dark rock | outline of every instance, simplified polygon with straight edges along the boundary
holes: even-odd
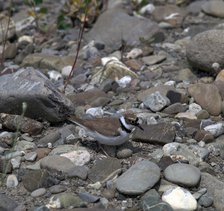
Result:
[[[37,143],[38,147],[47,147],[48,145],[48,143],[52,143],[52,145],[61,138],[60,132],[58,130],[53,132],[52,132],[43,137],[44,138],[39,139]]]
[[[136,129],[133,135],[133,140],[136,141],[141,141],[149,143],[166,144],[174,141],[175,135],[175,130],[174,126],[168,123],[157,123],[159,124],[149,125],[142,125],[143,130],[136,128]]]
[[[188,109],[188,105],[186,105],[179,103],[176,103],[172,104],[163,110],[164,113],[171,114],[176,114],[182,112],[184,112]]]
[[[13,115],[2,113],[0,115],[0,121],[4,127],[10,130],[15,131],[19,130],[20,131],[24,133],[28,133],[30,135],[35,135],[39,134],[42,130],[43,128],[43,124],[35,120],[17,115]]]
[[[77,177],[84,180],[86,179],[88,175],[88,171],[89,169],[85,166],[76,166],[74,167],[67,173],[68,177]]]
[[[34,171],[27,171],[23,177],[22,179],[24,187],[29,191],[31,192],[39,188],[45,187],[49,187],[48,185],[49,177],[50,177],[49,173],[45,170],[36,170]]]
[[[1,198],[0,203],[0,210],[3,211],[10,211],[15,210],[15,209],[18,205],[14,200],[10,198],[6,195],[2,193],[0,193],[0,200]]]
[[[121,164],[119,160],[114,158],[106,158],[108,159],[98,160],[97,160],[96,164],[90,169],[88,177],[91,181],[95,182],[104,180],[106,178],[112,173],[115,171],[120,169],[121,168]]]
[[[40,72],[32,68],[28,68],[22,69],[13,74],[4,75],[0,77],[0,89],[5,91],[0,93],[0,108],[1,112],[15,114],[22,114],[22,103],[26,101],[27,105],[25,116],[36,119],[41,118],[46,120],[50,122],[58,122],[64,120],[71,110],[71,102],[61,93],[57,90],[47,77]]]

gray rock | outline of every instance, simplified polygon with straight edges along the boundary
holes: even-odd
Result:
[[[214,1],[209,1],[203,4],[202,7],[202,11],[207,14],[210,15],[217,17],[224,18],[224,3],[223,1],[213,0]]]
[[[74,165],[71,160],[65,157],[57,155],[51,155],[53,156],[48,156],[43,158],[40,163],[41,168],[46,169],[50,171],[54,171],[66,173],[70,171],[74,166]]]
[[[167,180],[176,184],[179,184],[186,187],[194,187],[199,183],[200,179],[200,170],[194,166],[193,165],[177,163],[178,164],[173,164],[167,167],[164,172],[164,175]]]
[[[93,167],[93,168],[90,169],[88,177],[91,181],[95,182],[104,180],[106,178],[114,172],[120,169],[121,169],[121,164],[119,160],[114,158],[109,157],[109,158],[104,159],[100,160],[97,160],[97,161]]]
[[[14,21],[9,17],[2,14],[1,13],[0,19],[1,29],[2,27],[0,34],[0,43],[4,41],[13,37],[16,36],[16,29]],[[6,34],[6,30],[7,32],[7,37]]]
[[[106,48],[108,47],[112,50],[116,50],[120,48],[123,39],[128,45],[136,45],[140,43],[140,39],[151,40],[153,36],[159,33],[158,25],[148,19],[140,19],[136,17],[127,15],[123,10],[118,8],[113,8],[115,9],[110,9],[106,11],[100,16],[90,32],[88,33],[86,37],[88,41],[94,40],[101,42],[105,44]]]
[[[52,144],[52,145],[61,138],[60,132],[57,130],[58,131],[51,132],[42,138],[37,141],[37,146],[40,147],[47,147],[49,142],[50,143]]]
[[[31,193],[32,198],[33,197],[37,197],[41,196],[45,194],[47,190],[44,188],[40,188],[35,190]]]
[[[30,171],[26,172],[22,179],[23,184],[26,189],[31,192],[39,188],[44,187],[48,187],[48,182],[46,181],[50,180],[50,178],[49,173],[45,170],[33,170],[35,171]]]
[[[26,116],[33,118],[41,118],[51,122],[58,122],[64,120],[71,110],[72,106],[71,102],[61,93],[54,86],[42,73],[32,68],[23,68],[16,72],[16,73],[4,75],[0,77],[0,90],[6,90],[0,93],[0,108],[1,112],[16,114],[22,114],[22,103],[25,102],[27,103]]]
[[[142,126],[144,130],[142,130],[138,128],[134,131],[133,137],[132,137],[134,141],[141,141],[149,143],[166,144],[174,141],[175,135],[175,130],[174,126],[168,123],[157,123],[159,124],[149,125],[142,125]]]
[[[131,195],[138,195],[143,193],[151,188],[157,183],[160,178],[160,169],[155,163],[145,160],[138,162],[135,164],[119,177],[118,178],[116,182],[116,187],[118,191],[124,194]]]
[[[95,196],[87,192],[81,192],[78,194],[81,200],[82,199],[84,201],[89,202],[87,203],[92,203],[96,202],[101,198],[99,196]]]
[[[14,174],[10,175],[7,177],[6,186],[9,188],[16,188],[14,187],[18,186],[18,180],[16,176],[17,175],[12,175]]]
[[[213,63],[217,63],[220,65],[220,69],[224,67],[224,57],[222,53],[224,49],[224,43],[223,30],[210,30],[198,34],[193,38],[187,47],[186,52],[187,58],[190,64],[195,68],[202,70],[202,71],[215,72],[212,66]]]
[[[49,191],[53,194],[55,194],[63,192],[67,190],[67,187],[62,185],[55,185],[51,187],[50,186]]]
[[[84,180],[86,179],[88,175],[88,171],[89,169],[85,166],[75,166],[67,173],[68,177],[77,177]]]
[[[166,56],[164,55],[153,55],[151,56],[144,57],[142,58],[143,62],[147,65],[152,65],[157,64],[165,60],[166,58]]]
[[[142,198],[140,203],[143,210],[144,211],[173,211],[173,210],[166,202],[162,202],[159,195],[156,191],[155,189],[152,189],[150,190],[144,194]]]
[[[224,190],[224,182],[223,182],[219,180],[214,176],[208,173],[204,172],[202,172],[201,175],[200,188],[206,188],[207,190],[207,194],[208,192],[209,196],[213,196],[214,197],[216,189],[217,190],[222,190],[220,191]]]
[[[76,195],[72,193],[60,193],[62,194],[58,194],[51,197],[48,205],[52,208],[70,208],[68,209],[80,207],[83,203],[80,198]]]
[[[0,193],[0,200],[1,198],[0,203],[0,210],[5,211],[10,211],[15,209],[18,205],[14,200],[10,198],[6,195],[2,193]]]
[[[124,159],[132,156],[133,152],[131,149],[125,148],[123,149],[119,149],[117,152],[117,158],[122,159]]]
[[[199,204],[204,207],[210,207],[213,203],[213,197],[212,197],[207,194],[205,194],[201,196],[198,201]]]
[[[223,190],[219,189],[216,189],[214,192],[214,204],[215,208],[219,211],[224,210],[224,190],[222,189]]]
[[[165,107],[169,105],[170,104],[170,100],[165,96],[161,95],[162,94],[158,91],[156,91],[156,92],[146,97],[144,101],[143,102],[144,105],[151,110],[155,112],[160,111]]]
[[[193,97],[196,103],[197,103],[204,109],[212,115],[218,115],[221,113],[222,105],[222,101],[218,88],[213,84],[208,84],[198,83],[190,86],[188,89],[189,94]],[[201,94],[202,92],[203,94],[203,95]],[[211,103],[212,102],[214,103]]]
[[[185,112],[187,110],[188,106],[189,105],[185,105],[180,103],[175,103],[171,105],[164,109],[163,112],[169,114],[176,114],[181,112]]]

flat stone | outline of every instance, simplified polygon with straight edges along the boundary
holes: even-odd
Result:
[[[90,169],[88,176],[89,179],[94,182],[101,181],[107,178],[109,175],[118,170],[121,169],[121,164],[119,160],[114,158],[110,158],[110,157],[105,159],[99,160],[98,159],[94,166]]]
[[[201,33],[199,33],[194,37],[193,37],[191,41],[188,45],[186,49],[186,55],[189,62],[193,68],[198,69],[202,71],[208,71],[206,72],[216,73],[216,72],[212,66],[214,63],[218,63],[220,67],[220,69],[224,69],[224,57],[222,53],[224,49],[224,44],[223,30],[209,30]]]
[[[153,87],[139,92],[138,96],[137,94],[137,99],[142,102],[146,99],[146,97],[150,95],[151,94],[156,93],[154,92],[159,91],[161,95],[166,96],[167,96],[168,91],[173,90],[175,90],[173,86],[164,85],[160,85],[160,86]]]
[[[96,99],[102,98],[108,98],[108,95],[104,92],[98,89],[94,89],[92,90],[88,90],[84,92],[73,94],[68,95],[67,97],[71,100],[74,105],[75,106],[88,105],[93,106],[91,105],[98,106],[102,106],[102,104],[96,104]]]
[[[89,169],[85,166],[76,166],[67,173],[68,177],[77,177],[84,180],[87,178]]]
[[[88,41],[95,40],[104,43],[106,47],[113,51],[119,49],[121,45],[123,39],[127,45],[138,45],[141,39],[145,40],[149,40],[153,37],[160,32],[158,25],[153,22],[149,20],[140,19],[136,17],[127,15],[124,10],[119,8],[115,8],[113,9],[109,9],[100,15],[97,20],[93,27],[87,35],[86,37]]]
[[[63,192],[67,190],[67,187],[62,185],[55,185],[51,187],[50,186],[49,191],[53,194],[55,194]]]
[[[18,205],[17,202],[7,196],[6,194],[0,193],[0,200],[1,198],[0,203],[0,210],[6,211],[15,210],[15,209]]]
[[[27,103],[26,113],[25,111],[26,116],[34,119],[38,119],[42,118],[50,122],[58,122],[64,120],[70,112],[72,108],[72,104],[63,94],[59,92],[49,79],[39,71],[32,68],[22,68],[15,73],[4,75],[0,77],[0,90],[5,90],[5,92],[0,94],[0,108],[1,112],[21,115],[22,111],[22,101]]]
[[[173,164],[167,167],[164,172],[164,175],[167,180],[176,184],[183,185],[181,186],[188,187],[194,187],[199,183],[200,179],[200,170],[194,166],[193,165],[177,163],[178,164]]]
[[[152,65],[157,64],[165,60],[166,58],[166,56],[164,55],[153,55],[151,56],[143,57],[142,60],[146,65]]]
[[[180,187],[175,187],[177,188],[170,189],[164,192],[162,196],[162,200],[166,202],[175,210],[185,210],[192,211],[197,209],[197,202],[190,192],[187,190]]]
[[[50,171],[56,171],[66,173],[70,171],[74,166],[74,164],[67,158],[62,156],[56,155],[51,155],[53,156],[48,156],[44,158],[41,160],[40,165],[42,169],[46,169]]]
[[[164,109],[163,110],[164,113],[171,114],[176,114],[181,112],[185,112],[187,110],[188,106],[180,103],[175,103],[170,105]]]
[[[175,127],[172,125],[168,123],[157,123],[159,124],[147,125],[141,125],[143,129],[144,130],[142,130],[138,128],[134,131],[132,139],[135,141],[141,141],[149,143],[166,144],[174,141],[175,135]]]
[[[40,134],[43,128],[43,124],[42,123],[32,119],[18,115],[7,114],[5,113],[0,113],[0,121],[4,127],[10,130],[15,131],[17,130],[18,124],[20,125],[19,130],[24,133],[28,133],[30,135],[35,135]]]
[[[43,187],[47,187],[47,181],[49,177],[49,175],[47,171],[45,170],[32,170],[34,171],[29,171],[26,173],[25,174],[22,179],[23,184],[26,189],[31,192],[39,188]]]
[[[221,112],[222,107],[222,103],[221,96],[220,96],[218,88],[215,85],[211,84],[205,84],[200,83],[192,85],[188,88],[188,90],[189,94],[193,97],[196,102],[197,103],[204,109],[208,111],[211,115],[219,115]],[[203,95],[201,94],[202,92],[203,94]],[[212,102],[214,103],[211,103]]]
[[[208,207],[212,206],[214,199],[213,201],[213,197],[212,197],[207,194],[202,195],[199,199],[198,202],[201,206],[208,208],[206,207]],[[217,200],[219,204],[221,202],[219,201],[223,201],[218,198],[217,197]],[[218,207],[222,208],[216,203],[215,207],[219,209]],[[220,194],[219,192],[218,194]]]
[[[22,63],[22,66],[27,67],[33,67],[39,69],[45,69],[56,70],[61,71],[63,67],[64,67],[68,65],[73,65],[74,61],[74,56],[61,56],[51,55],[39,53],[36,53],[32,54],[28,54],[24,59]]]
[[[143,193],[151,188],[159,181],[160,177],[160,169],[155,163],[145,160],[144,161],[140,161],[135,164],[131,167],[116,180],[116,187],[118,191],[124,194],[131,195],[138,195]]]
[[[214,1],[209,1],[203,4],[202,7],[202,11],[207,14],[213,16],[217,17],[224,18],[224,2],[216,0],[212,0]]]
[[[4,41],[5,41],[6,38],[9,39],[15,36],[16,36],[16,31],[15,22],[9,17],[2,14],[0,16],[0,23],[2,27],[1,27],[2,29],[0,33],[0,43]],[[7,38],[5,34],[5,33],[7,30]]]
[[[35,198],[35,197],[39,197],[45,194],[47,190],[44,188],[40,188],[35,190],[31,193],[31,196]]]
[[[16,150],[20,151],[24,151],[36,148],[36,144],[32,142],[24,141],[26,140],[22,140],[17,142],[16,141],[15,148]]]
[[[40,147],[47,147],[49,142],[50,143],[52,144],[52,145],[61,138],[60,132],[57,129],[56,131],[48,133],[48,134],[41,138],[42,139],[37,140],[37,146]]]

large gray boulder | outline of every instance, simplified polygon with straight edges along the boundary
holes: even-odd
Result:
[[[213,66],[214,63],[218,63],[220,65],[220,69],[224,68],[224,53],[223,55],[224,47],[224,30],[210,30],[198,34],[194,37],[193,38],[187,47],[186,51],[186,55],[189,62],[192,66],[192,67],[200,70],[214,73],[216,72]]]
[[[69,113],[72,109],[72,103],[63,94],[59,92],[49,79],[43,74],[39,71],[32,68],[23,68],[16,72],[16,73],[4,75],[0,77],[0,111],[5,113],[18,114],[22,114],[22,103],[25,102],[27,103],[27,108],[25,114],[25,116],[36,119],[41,119],[46,120],[50,122],[58,122],[64,120]]]
[[[115,7],[104,12],[98,19],[91,30],[86,36],[85,38],[89,41],[93,40],[105,43],[106,48],[113,50],[116,50],[121,47],[122,40],[126,42],[127,45],[138,45],[141,39],[147,41],[152,41],[156,34],[157,34],[156,38],[158,38],[158,34],[163,35],[160,30],[157,24],[148,19],[142,19],[132,16],[128,15],[125,11],[120,8]]]

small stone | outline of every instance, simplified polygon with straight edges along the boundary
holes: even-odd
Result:
[[[16,201],[8,197],[6,194],[0,193],[0,200],[1,198],[0,202],[0,206],[1,210],[8,211],[15,210],[18,205]]]
[[[187,164],[183,164],[179,163],[181,164],[173,164],[167,167],[164,172],[164,175],[167,180],[176,184],[179,184],[186,187],[194,187],[199,183],[200,179],[200,170],[194,166]]]
[[[56,209],[60,209],[64,208],[66,209],[77,208],[81,207],[81,206],[83,203],[78,196],[72,193],[62,193],[55,195],[51,197],[49,203],[48,202],[47,207]]]
[[[13,170],[14,169],[18,169],[19,168],[21,164],[21,159],[23,159],[19,156],[15,158],[12,158],[10,161],[12,165]]]
[[[91,157],[89,152],[87,150],[83,149],[79,149],[77,150],[76,150],[69,152],[61,154],[60,156],[67,158],[73,162],[74,164],[74,165],[78,166],[82,166],[88,163],[89,162]]]
[[[28,152],[30,153],[26,153],[24,157],[26,159],[24,160],[31,161],[35,161],[35,160],[37,157],[37,153],[35,152]]]
[[[175,118],[182,119],[186,118],[192,120],[193,120],[197,119],[196,115],[194,113],[190,112],[182,112],[178,113],[176,116],[175,114]]]
[[[68,77],[72,69],[72,66],[68,65],[68,66],[63,67],[61,71],[61,74],[66,77]]]
[[[170,100],[166,97],[160,94],[161,93],[157,91],[157,92],[154,93],[146,97],[146,98],[143,102],[146,107],[155,112],[162,110],[162,109],[170,104]]]
[[[154,55],[152,56],[143,57],[142,59],[143,61],[146,65],[152,65],[157,64],[165,60],[166,60],[166,56],[164,55]]]
[[[10,175],[7,177],[6,186],[9,188],[16,188],[14,187],[18,186],[18,180],[16,176],[17,175],[12,175],[14,174]]]
[[[46,193],[46,189],[44,188],[41,188],[37,189],[32,192],[31,191],[31,196],[35,198],[38,197],[39,197],[45,194]]]
[[[74,167],[67,173],[68,177],[77,177],[83,180],[87,180],[85,179],[87,178],[89,169],[85,166],[76,166]]]
[[[16,143],[14,148],[19,151],[23,151],[30,150],[36,148],[36,144],[34,142],[30,142],[23,140],[17,142]]]
[[[143,51],[142,50],[138,48],[135,48],[133,49],[129,52],[128,52],[126,57],[129,59],[133,59],[137,58],[143,54]]]
[[[170,189],[164,192],[162,196],[162,200],[168,203],[174,210],[179,210],[177,209],[184,210],[192,211],[197,209],[197,202],[195,199],[188,190],[184,189],[180,187],[175,187],[177,188]]]
[[[199,198],[198,202],[201,206],[206,208],[211,206],[213,203],[213,197],[209,196],[207,193],[203,195]]]
[[[208,191],[207,190],[206,188],[201,188],[201,189],[194,193],[193,195],[196,200],[197,200]]]
[[[204,130],[211,133],[214,137],[217,137],[223,134],[224,132],[224,124],[223,122],[219,122],[219,123],[214,124],[206,126],[205,128],[204,126]]]
[[[145,160],[144,161],[140,161],[135,164],[119,177],[116,181],[116,186],[119,192],[129,195],[138,195],[143,193],[147,190],[154,186],[158,181],[160,178],[160,169],[155,163]]]
[[[194,113],[196,115],[202,110],[201,106],[195,103],[191,103],[190,105],[189,103],[189,112]]]
[[[51,187],[50,186],[49,190],[52,194],[56,194],[59,193],[64,192],[68,189],[64,186],[62,185],[55,185]]]
[[[131,149],[123,148],[125,149],[118,150],[117,154],[117,158],[122,159],[128,158],[132,156],[133,152]]]
[[[104,113],[103,109],[100,107],[96,107],[94,108],[90,108],[86,110],[86,114],[90,115],[94,117],[102,117]]]
[[[54,156],[48,156],[42,159],[40,163],[41,168],[46,169],[48,169],[50,171],[66,172],[69,172],[74,166],[74,165],[71,160],[65,157],[56,155],[52,155]]]

